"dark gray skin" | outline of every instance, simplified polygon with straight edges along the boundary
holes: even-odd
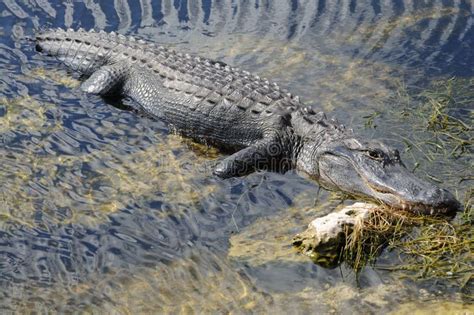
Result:
[[[56,57],[70,68],[89,77],[81,86],[82,91],[100,95],[120,94],[132,99],[138,108],[168,123],[171,129],[194,140],[234,152],[215,167],[214,173],[223,178],[246,175],[258,169],[267,169],[283,171],[295,168],[320,182],[324,187],[342,191],[352,195],[372,198],[394,207],[430,214],[452,214],[459,208],[459,204],[452,194],[429,183],[418,179],[405,168],[397,151],[378,141],[362,141],[335,121],[327,119],[323,113],[317,113],[300,102],[299,98],[283,91],[277,85],[259,77],[222,63],[169,50],[163,47],[113,33],[78,30],[79,31],[57,29],[38,33],[36,37],[37,50]]]

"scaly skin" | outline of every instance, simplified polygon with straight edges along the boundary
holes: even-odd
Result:
[[[80,86],[83,91],[100,95],[119,94],[132,98],[138,108],[168,123],[171,129],[195,140],[235,152],[216,167],[214,173],[223,178],[248,174],[258,169],[286,170],[295,168],[315,179],[329,189],[338,189],[350,194],[374,198],[395,207],[407,208],[426,213],[453,213],[460,205],[449,192],[417,178],[405,169],[397,151],[378,141],[362,141],[333,120],[328,120],[323,113],[317,113],[302,104],[299,99],[280,89],[277,84],[220,62],[176,52],[160,46],[113,33],[78,30],[79,31],[55,29],[39,33],[36,37],[37,50],[58,58],[68,67],[90,77]]]

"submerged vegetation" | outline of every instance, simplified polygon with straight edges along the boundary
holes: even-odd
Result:
[[[405,102],[405,108],[401,111],[400,115],[405,117],[412,116],[419,122],[414,125],[414,135],[416,136],[418,131],[428,130],[431,136],[427,139],[415,139],[415,141],[405,141],[409,150],[414,146],[418,148],[422,147],[429,161],[433,161],[437,154],[442,154],[448,157],[457,158],[464,154],[472,153],[472,146],[474,141],[471,122],[473,117],[472,106],[474,103],[474,79],[462,80],[452,78],[434,83],[433,88],[422,92],[415,99],[419,105],[414,111],[410,105],[411,101],[408,95],[401,96],[402,103]],[[466,122],[457,117],[466,117],[470,120]]]
[[[472,228],[472,222],[465,220],[458,222],[450,222],[445,219],[420,216],[410,213],[380,208],[374,212],[369,219],[353,229],[352,233],[348,234],[346,244],[343,248],[341,257],[352,267],[357,271],[368,263],[373,263],[375,269],[380,269],[404,272],[401,276],[416,279],[422,279],[447,280],[451,282],[462,290],[466,289],[472,284],[474,272],[473,256],[474,250],[474,234]],[[389,252],[395,250],[399,253],[399,260],[389,265],[384,265],[376,263],[377,258],[383,248],[388,247]],[[467,218],[468,207],[463,214]]]

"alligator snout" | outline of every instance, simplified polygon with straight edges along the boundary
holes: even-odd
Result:
[[[413,200],[408,200],[402,203],[403,208],[407,208],[415,212],[432,215],[436,214],[449,215],[453,214],[458,211],[461,205],[456,199],[453,194],[446,190],[436,187],[428,190],[424,190],[419,197]]]
[[[456,199],[452,193],[447,190],[436,187],[426,191],[422,195],[422,196],[418,206],[413,209],[425,214],[446,214],[446,215],[455,213],[460,207],[460,203]]]

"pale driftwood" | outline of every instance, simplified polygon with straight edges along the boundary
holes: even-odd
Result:
[[[337,264],[341,249],[346,243],[346,238],[354,229],[363,224],[379,207],[373,204],[358,202],[351,205],[347,206],[338,211],[329,214],[323,217],[314,219],[308,226],[307,230],[295,236],[292,243],[304,254],[308,256],[316,263],[326,266],[332,266]]]

